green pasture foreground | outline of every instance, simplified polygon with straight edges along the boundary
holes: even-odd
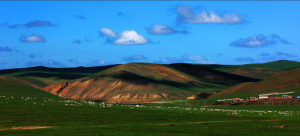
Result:
[[[91,102],[57,99],[55,98],[31,97],[18,97],[0,95],[0,135],[78,135],[181,135],[237,135],[255,135],[259,136],[264,135],[300,135],[299,131],[300,127],[299,123],[300,119],[299,106],[266,105],[228,106],[211,106],[207,107],[172,104],[152,104],[138,105],[110,104]],[[51,128],[27,129],[30,127],[53,127]]]

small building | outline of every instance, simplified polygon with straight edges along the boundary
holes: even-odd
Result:
[[[288,99],[290,97],[287,95],[282,95],[283,100],[284,99]]]
[[[259,99],[268,99],[268,95],[259,95]]]
[[[239,102],[240,98],[233,98],[233,102]]]
[[[253,101],[258,99],[255,97],[250,97],[250,101]]]

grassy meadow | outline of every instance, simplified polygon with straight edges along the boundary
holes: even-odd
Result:
[[[14,82],[0,80],[2,82],[0,87],[0,135],[96,135],[299,135],[300,121],[299,105],[255,105],[233,106],[212,106],[194,103],[198,101],[169,101],[172,103],[146,103],[142,105],[130,104],[109,104],[94,102],[84,101],[66,100],[56,96],[31,87],[27,88],[21,85],[17,86]],[[27,129],[36,127],[41,129]]]

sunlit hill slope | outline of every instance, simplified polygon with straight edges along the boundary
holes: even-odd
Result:
[[[161,65],[149,63],[127,63],[129,64],[120,65],[113,67],[87,77],[84,77],[60,84],[56,84],[45,87],[43,90],[65,98],[83,100],[98,100],[109,102],[136,102],[159,101],[163,99],[185,99],[186,97],[198,94],[202,92],[214,92],[222,90],[231,86],[246,82],[255,82],[259,80],[226,73],[209,69],[201,66],[197,66],[189,64],[181,64]]]

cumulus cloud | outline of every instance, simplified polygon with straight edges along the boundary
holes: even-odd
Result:
[[[61,67],[65,67],[65,65],[60,62],[51,60],[45,61],[36,61],[32,60],[32,61],[26,63],[26,66],[29,67],[41,66],[50,67],[58,68]]]
[[[39,35],[33,34],[31,36],[27,36],[23,34],[22,34],[20,38],[18,39],[22,42],[46,42],[44,37]]]
[[[0,59],[0,64],[7,64],[7,63],[1,60]]]
[[[213,64],[217,63],[213,61],[209,61],[207,58],[199,56],[196,56],[192,54],[185,54],[181,56],[180,59],[175,57],[169,57],[163,58],[165,57],[160,57],[160,60],[158,61],[154,61],[154,63],[166,64],[175,63],[187,63],[191,62],[192,63],[209,64]]]
[[[138,33],[132,30],[128,31],[123,31],[123,32],[119,34],[119,38],[113,42],[116,44],[144,44],[149,43],[149,41],[141,35],[137,34]]]
[[[154,25],[153,25],[147,28],[146,26],[146,29],[149,34],[157,35],[160,34],[166,34],[164,35],[169,34],[181,33],[184,34],[188,34],[190,33],[186,30],[176,30],[173,28],[165,25],[161,25],[158,24]]]
[[[36,58],[36,55],[32,53],[33,54],[29,54],[28,57],[31,58]]]
[[[0,52],[4,52],[4,51],[8,52],[12,52],[13,50],[13,49],[7,46],[3,47],[0,46]]]
[[[241,38],[237,40],[230,43],[230,46],[237,47],[246,47],[250,48],[261,47],[265,47],[273,45],[278,43],[279,42],[283,44],[292,44],[286,40],[279,37],[280,36],[275,34],[268,36],[266,36],[262,34],[258,34],[260,35],[255,35],[245,38]]]
[[[206,11],[202,9],[200,12],[197,12],[197,10],[192,8],[188,6],[178,5],[177,7],[176,5],[175,12],[177,13],[177,17],[176,19],[177,23],[195,23],[199,24],[206,23],[228,24],[237,24],[244,23],[245,21],[245,19],[238,13],[233,11],[227,12],[225,12],[221,15],[214,11]]]
[[[121,33],[117,34],[110,29],[108,28],[101,28],[99,32],[101,36],[107,37],[107,43],[110,43],[122,45],[139,44],[146,44],[150,42],[149,40],[145,38],[141,35],[139,35],[136,31],[132,30],[127,31],[129,30],[124,31]]]
[[[133,56],[125,57],[124,60],[127,61],[133,61],[146,60],[147,58],[145,56],[141,55],[131,55]]]
[[[117,36],[111,29],[107,28],[101,28],[99,32],[100,34],[100,35],[108,37],[117,37]]]
[[[73,17],[80,19],[80,20],[84,20],[85,18],[85,16],[81,15],[76,15]]]

